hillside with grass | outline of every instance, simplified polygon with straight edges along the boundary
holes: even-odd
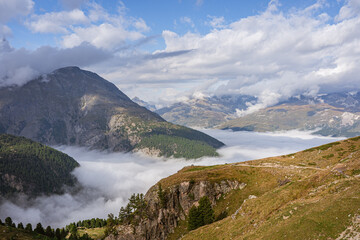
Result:
[[[320,146],[296,153],[287,155],[231,164],[211,166],[192,166],[186,167],[170,177],[163,179],[150,189],[145,195],[146,207],[146,218],[136,217],[136,210],[132,214],[136,222],[119,225],[115,228],[117,236],[111,234],[107,239],[119,239],[123,236],[141,237],[138,239],[290,239],[359,239],[360,232],[360,136]],[[189,226],[189,214],[193,206],[198,206],[199,202],[204,196],[208,198],[213,209],[215,222],[193,229],[193,225]],[[128,231],[133,228],[133,232]]]
[[[6,196],[15,193],[24,193],[30,196],[37,196],[41,194],[46,194],[63,193],[63,186],[74,186],[76,179],[70,174],[79,164],[71,157],[59,151],[23,137],[18,137],[6,134],[0,134],[0,191],[2,196]]]

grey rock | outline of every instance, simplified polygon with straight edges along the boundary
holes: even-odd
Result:
[[[126,239],[130,240],[135,239],[166,239],[168,234],[174,232],[174,229],[177,227],[180,220],[184,220],[190,209],[193,205],[197,205],[201,197],[207,196],[215,207],[217,196],[228,193],[233,190],[239,189],[242,184],[235,180],[233,181],[227,180],[220,183],[212,183],[208,181],[202,181],[193,183],[187,182],[181,182],[180,184],[172,186],[164,190],[167,198],[167,203],[165,208],[160,207],[160,201],[158,198],[158,184],[149,189],[145,196],[145,200],[147,201],[147,218],[142,220],[138,226],[126,225],[119,228],[123,229],[132,227],[135,231],[129,235],[129,232],[125,233],[122,231],[118,231],[118,236],[111,235],[106,238],[108,240],[118,240]]]

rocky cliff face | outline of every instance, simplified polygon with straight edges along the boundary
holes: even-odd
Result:
[[[173,134],[172,130],[179,130],[178,126],[168,123],[158,115],[133,102],[113,84],[94,73],[82,70],[77,67],[66,67],[35,79],[20,87],[18,86],[0,88],[0,133],[6,133],[23,136],[42,143],[53,145],[73,145],[89,147],[93,149],[116,151],[132,151],[143,137],[155,133],[154,129],[164,134]],[[209,139],[219,146],[224,144],[202,133],[202,137]],[[199,133],[193,129],[193,133]]]
[[[198,181],[200,182],[186,181],[170,187],[164,190],[166,200],[166,206],[162,206],[158,197],[159,185],[155,185],[146,193],[145,198],[147,205],[147,218],[142,220],[138,226],[128,225],[121,225],[116,228],[117,232],[117,235],[111,235],[106,238],[108,240],[152,239],[165,239],[169,233],[172,233],[177,226],[180,220],[184,220],[188,214],[190,209],[193,205],[197,205],[201,197],[207,196],[214,207],[218,199],[233,190],[238,189],[242,189],[247,185],[234,180],[224,180],[218,183],[212,183],[208,181]]]

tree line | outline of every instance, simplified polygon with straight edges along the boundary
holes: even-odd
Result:
[[[27,233],[36,234],[42,235],[43,239],[52,239],[61,240],[65,239],[68,234],[67,230],[63,228],[58,228],[54,229],[49,226],[48,226],[44,229],[41,223],[38,223],[34,229],[33,228],[31,223],[26,224],[24,228],[23,222],[19,222],[17,225],[12,221],[11,217],[6,217],[3,223],[1,219],[0,220],[0,225],[12,228],[16,228],[21,231],[23,231]]]
[[[91,218],[93,219],[84,220],[72,223],[66,226],[65,228],[68,229],[73,225],[77,227],[92,228],[98,228],[105,227],[107,223],[108,222],[104,219],[96,218]]]

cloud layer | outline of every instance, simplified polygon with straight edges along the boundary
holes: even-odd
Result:
[[[85,43],[73,48],[65,49],[60,49],[47,46],[41,47],[33,51],[29,51],[23,48],[21,49],[15,49],[11,48],[7,41],[3,40],[0,44],[0,87],[15,85],[21,86],[30,80],[42,74],[50,72],[58,68],[69,66],[78,66],[82,67],[91,65],[102,61],[111,57],[111,54],[106,51],[97,48],[89,44]]]
[[[66,147],[58,148],[73,157],[82,165],[73,172],[85,189],[75,194],[67,194],[48,197],[40,197],[34,200],[30,201],[20,197],[17,201],[5,201],[0,207],[0,217],[3,221],[5,217],[10,216],[16,222],[30,223],[35,224],[42,221],[43,226],[62,227],[71,222],[96,217],[106,218],[108,213],[118,214],[120,207],[124,206],[132,193],[145,193],[147,189],[163,178],[175,173],[183,167],[191,164],[202,165],[209,165],[229,163],[290,153],[307,148],[337,140],[336,138],[318,137],[305,133],[293,132],[289,134],[284,133],[274,134],[242,132],[233,132],[217,130],[206,130],[205,132],[217,138],[226,143],[228,147],[218,150],[222,157],[218,158],[204,158],[197,161],[190,161],[170,159],[156,159],[134,154],[114,153],[110,154],[87,150],[82,148]]]

